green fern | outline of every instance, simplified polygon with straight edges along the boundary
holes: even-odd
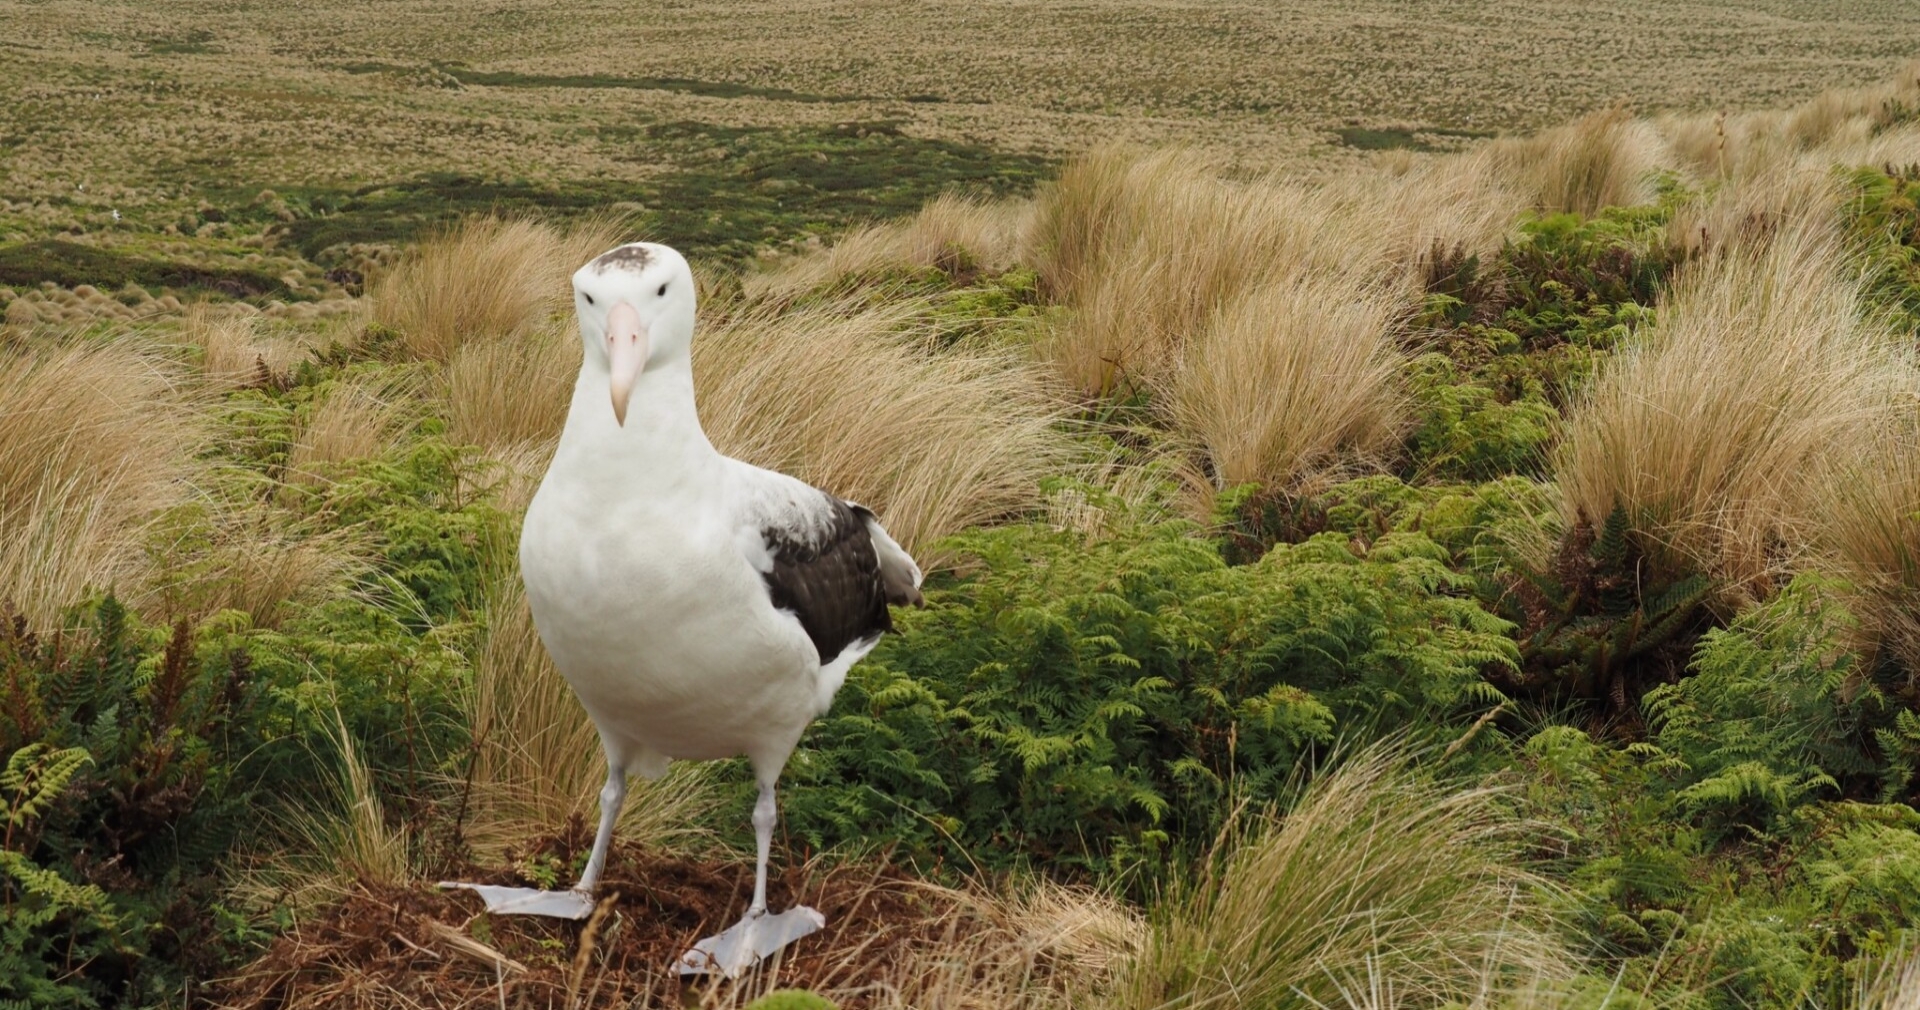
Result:
[[[17,749],[9,756],[5,770],[0,772],[0,791],[7,793],[6,843],[0,847],[9,850],[14,848],[13,839],[16,832],[24,833],[31,822],[43,816],[80,770],[92,758],[84,748],[74,747],[54,750],[46,744],[36,742]]]
[[[1517,669],[1511,626],[1470,600],[1471,579],[1450,569],[1451,552],[1418,534],[1389,533],[1361,551],[1342,535],[1322,534],[1236,567],[1185,523],[1140,525],[1125,536],[1097,539],[1027,525],[965,534],[951,545],[975,560],[970,578],[929,587],[930,608],[897,616],[901,629],[852,673],[832,713],[814,728],[795,760],[785,810],[789,827],[816,846],[894,842],[925,866],[1043,862],[1057,872],[1107,875],[1141,867],[1143,886],[1164,864],[1169,846],[1191,852],[1214,837],[1233,796],[1278,800],[1300,759],[1344,732],[1356,736],[1427,720],[1437,728],[1504,700],[1483,676],[1489,668]]]

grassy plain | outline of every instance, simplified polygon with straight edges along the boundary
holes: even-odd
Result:
[[[849,1008],[1896,1008],[1920,997],[1920,484],[1910,457],[1920,437],[1920,76],[1909,64],[1920,20],[1896,3],[1203,5],[1174,3],[473,5],[10,4],[0,17],[0,395],[0,1006],[740,1006],[780,983],[809,985]],[[700,271],[699,396],[717,445],[870,503],[929,568],[928,599],[851,676],[788,769],[774,896],[826,909],[834,926],[746,984],[681,990],[658,967],[740,904],[747,781],[733,764],[683,767],[630,802],[602,914],[586,927],[487,917],[425,883],[449,875],[552,887],[579,872],[600,766],[591,730],[534,634],[513,561],[518,515],[551,450],[578,355],[563,279],[591,250],[638,233],[686,248]]]

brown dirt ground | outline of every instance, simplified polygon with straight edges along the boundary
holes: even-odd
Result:
[[[425,883],[405,888],[361,883],[347,897],[277,939],[265,954],[213,990],[212,1004],[237,1010],[321,1010],[478,1007],[541,1008],[733,1006],[774,988],[829,989],[847,1010],[873,1006],[915,950],[967,927],[957,897],[881,864],[794,867],[769,880],[769,905],[778,910],[803,902],[823,912],[828,924],[734,984],[703,982],[683,987],[666,970],[692,943],[737,921],[752,890],[752,864],[735,861],[697,861],[616,845],[601,889],[603,907],[587,922],[485,914],[477,894],[440,891]],[[578,823],[565,833],[536,842],[529,854],[571,861],[591,840]],[[461,880],[522,886],[535,883],[508,869],[469,867]],[[577,960],[590,929],[585,965]]]

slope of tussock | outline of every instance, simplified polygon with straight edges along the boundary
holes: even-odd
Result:
[[[0,578],[0,596],[39,627],[52,623],[62,608],[78,601],[89,591],[117,586],[130,594],[140,594],[151,571],[143,542],[156,515],[190,501],[206,471],[198,456],[210,432],[203,405],[184,385],[185,375],[161,357],[127,340],[96,344],[74,340],[19,350],[0,348],[0,476]]]
[[[1615,358],[1573,409],[1555,471],[1569,522],[1601,523],[1617,507],[1625,510],[1647,549],[1668,574],[1701,569],[1725,581],[1737,595],[1758,594],[1794,560],[1795,545],[1808,544],[1822,515],[1809,494],[1826,462],[1849,457],[1883,436],[1900,405],[1896,396],[1906,361],[1890,334],[1866,321],[1860,284],[1846,275],[1836,236],[1816,221],[1758,241],[1736,242],[1688,265],[1662,303],[1659,324]]]

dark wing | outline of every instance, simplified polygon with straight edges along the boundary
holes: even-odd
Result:
[[[774,607],[794,613],[817,650],[823,666],[838,656],[849,644],[893,630],[879,559],[864,516],[865,511],[830,495],[823,495],[829,515],[806,534],[771,525],[760,531],[772,561],[771,569],[763,573]]]

